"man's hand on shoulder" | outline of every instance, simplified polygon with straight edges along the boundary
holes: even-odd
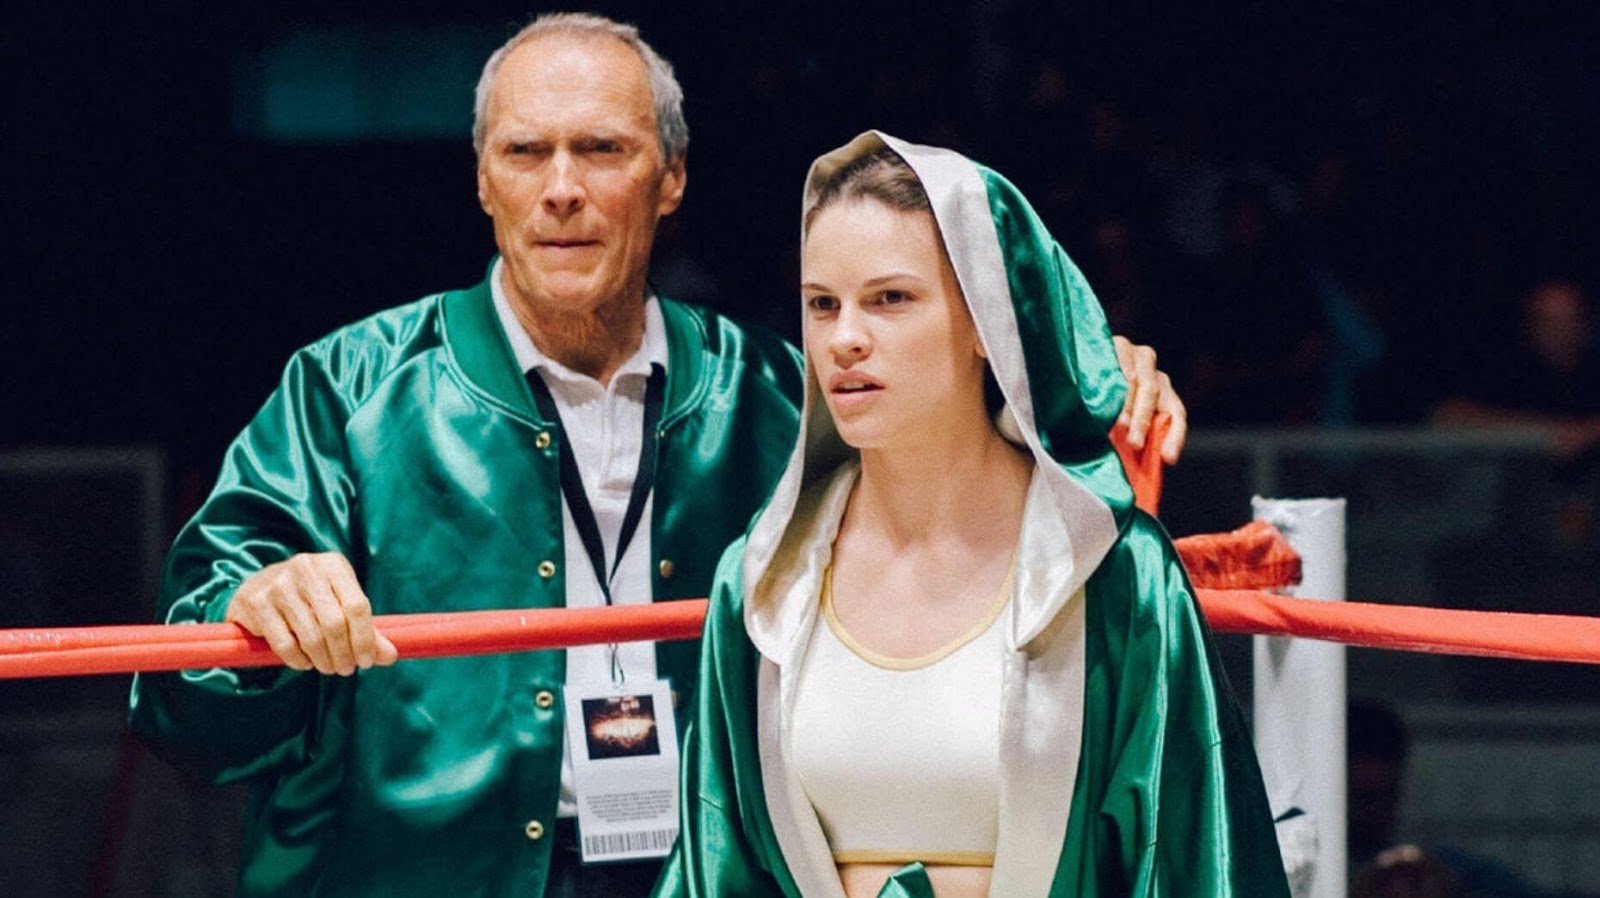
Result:
[[[224,620],[238,623],[254,635],[264,638],[286,665],[297,670],[315,669],[324,674],[352,675],[357,669],[394,663],[398,655],[393,643],[375,629],[370,604],[347,559],[339,553],[306,553],[267,566],[243,582],[230,601]]]
[[[1181,455],[1187,432],[1187,410],[1173,387],[1168,375],[1157,368],[1157,356],[1153,347],[1134,344],[1122,336],[1112,336],[1120,368],[1128,383],[1128,395],[1118,422],[1128,426],[1128,444],[1135,449],[1142,448],[1156,413],[1167,413],[1171,419],[1171,426],[1160,448],[1162,460],[1168,465],[1175,464]]]

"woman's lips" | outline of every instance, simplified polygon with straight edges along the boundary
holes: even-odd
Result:
[[[872,401],[878,393],[885,389],[884,385],[871,376],[856,372],[838,372],[831,376],[828,381],[829,387],[830,401],[835,408],[844,409],[856,408]]]

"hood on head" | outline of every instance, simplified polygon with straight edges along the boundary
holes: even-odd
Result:
[[[1021,193],[1004,177],[953,151],[908,143],[874,130],[814,160],[806,181],[802,222],[816,204],[819,185],[848,163],[888,146],[914,170],[930,200],[936,223],[1005,402],[997,421],[1002,434],[1030,451],[1055,510],[1049,527],[1025,527],[1019,551],[1011,639],[1020,646],[1042,630],[1091,574],[1132,514],[1133,494],[1107,436],[1123,404],[1126,389],[1102,309],[1079,270],[1051,236]],[[746,626],[761,653],[781,663],[794,649],[793,640],[816,597],[793,587],[815,575],[816,562],[798,558],[818,540],[816,507],[800,507],[801,495],[857,456],[837,435],[807,359],[805,403],[799,438],[773,497],[751,525],[743,565]],[[819,534],[831,545],[832,530]]]

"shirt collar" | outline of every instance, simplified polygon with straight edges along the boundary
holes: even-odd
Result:
[[[488,278],[497,317],[508,338],[519,368],[525,373],[541,368],[564,380],[591,378],[575,372],[541,352],[516,317],[503,288],[501,278],[504,261],[497,258]],[[645,301],[644,332],[640,347],[616,371],[617,376],[635,375],[648,377],[653,364],[667,368],[668,350],[664,322],[656,294],[647,290]]]

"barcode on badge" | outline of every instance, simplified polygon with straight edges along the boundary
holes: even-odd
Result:
[[[634,832],[591,835],[583,836],[585,856],[610,855],[646,851],[664,853],[670,851],[677,834],[676,829],[665,829]]]

